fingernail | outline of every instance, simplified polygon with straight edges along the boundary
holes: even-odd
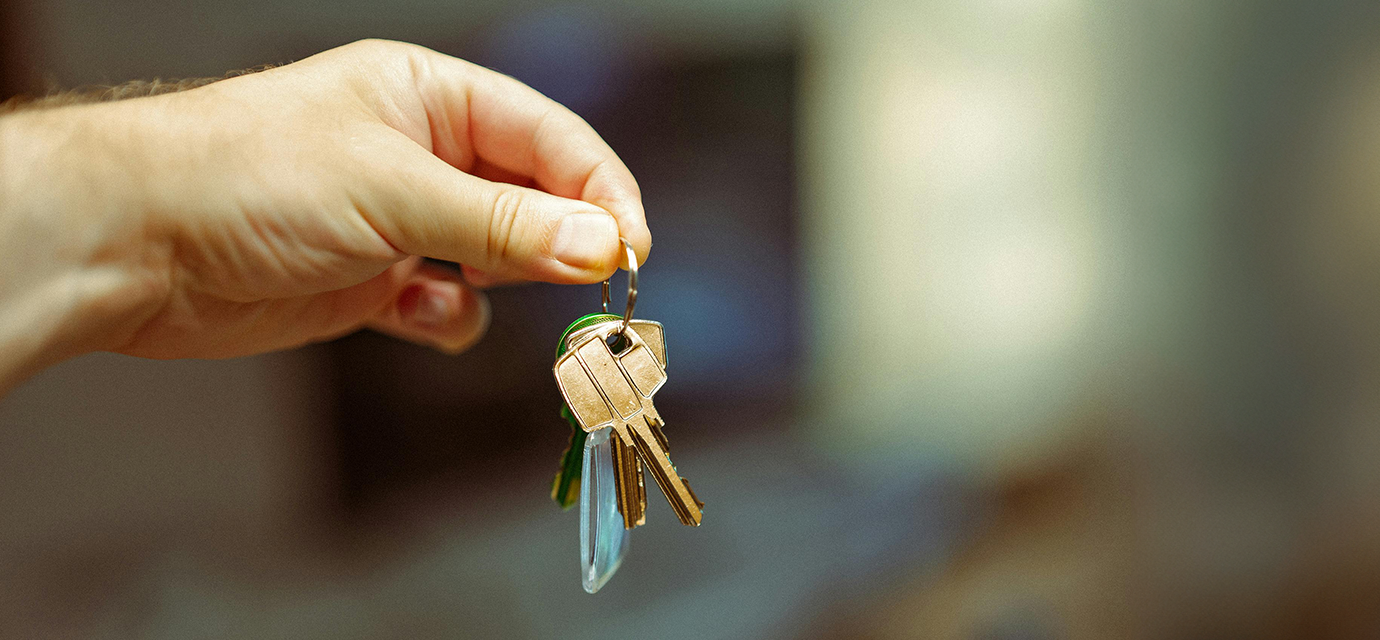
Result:
[[[408,321],[416,325],[428,327],[444,326],[456,316],[455,296],[430,285],[435,283],[415,285],[400,298],[400,306],[404,309]]]
[[[557,230],[552,247],[554,257],[567,265],[579,268],[601,268],[613,252],[618,236],[617,224],[611,215],[604,213],[574,213],[566,216],[561,222]]]

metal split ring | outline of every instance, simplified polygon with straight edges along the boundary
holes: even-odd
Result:
[[[637,287],[638,275],[637,257],[629,242],[624,238],[620,236],[619,240],[625,250],[628,267],[628,292],[627,301],[620,333],[626,333],[633,315],[638,291]],[[602,284],[602,305],[604,313],[608,313],[610,301],[610,280],[605,280]]]

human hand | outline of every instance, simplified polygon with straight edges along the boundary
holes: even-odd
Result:
[[[636,182],[617,156],[581,118],[511,78],[423,48],[394,42],[363,41],[328,51],[297,63],[176,94],[15,114],[0,119],[0,253],[10,265],[0,264],[0,299],[19,311],[0,321],[0,346],[24,342],[32,364],[94,349],[158,358],[225,357],[264,352],[340,335],[365,326],[456,352],[477,341],[487,322],[487,302],[456,273],[421,263],[420,256],[459,262],[473,281],[537,280],[558,283],[597,283],[619,267],[622,234],[644,261],[651,243]],[[14,337],[36,324],[53,329],[41,343]]]

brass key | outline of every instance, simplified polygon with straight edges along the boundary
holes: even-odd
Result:
[[[563,509],[573,507],[577,500],[583,472],[583,447],[587,434],[580,428],[576,419],[563,404],[560,415],[571,425],[572,433],[570,441],[561,457],[557,472],[553,478],[551,496]],[[589,327],[602,322],[621,320],[620,316],[605,312],[586,315],[575,321],[562,335],[556,353],[557,358],[567,352]],[[632,319],[629,325],[638,330],[665,369],[666,363],[664,333],[660,324],[652,321]],[[641,472],[640,468],[635,470],[638,488],[642,486]],[[638,504],[645,505],[645,496]],[[630,457],[636,461],[635,454]]]
[[[651,348],[626,319],[622,322],[594,325],[555,363],[554,371],[563,396],[584,431],[591,432],[612,427],[622,443],[635,450],[638,458],[648,469],[683,524],[697,526],[701,520],[703,503],[699,501],[685,480],[679,476],[669,458],[662,429],[664,422],[655,408],[652,398],[666,380],[666,373]],[[623,338],[622,350],[616,354],[610,349],[609,340]],[[625,523],[631,519],[625,511]]]
[[[646,495],[643,471],[634,447],[624,442],[622,438],[614,438],[611,444],[614,470],[615,490],[618,497],[618,509],[624,520],[625,528],[630,529],[645,523]],[[654,356],[664,369],[667,364],[663,326],[659,323],[647,320],[631,319],[629,324],[647,344]],[[608,324],[621,327],[622,320],[617,316],[609,316],[609,320],[583,327],[566,336],[561,353],[568,352],[592,331],[596,331]],[[659,428],[654,431],[665,450],[667,444],[664,435]],[[617,341],[615,347],[623,346]]]

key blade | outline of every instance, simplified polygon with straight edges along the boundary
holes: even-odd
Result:
[[[628,429],[640,457],[682,523],[688,526],[699,526],[702,516],[702,505],[689,489],[672,464],[667,453],[651,430],[651,420],[644,419],[629,423]]]
[[[689,482],[686,478],[682,477],[681,480],[690,496],[697,506],[699,508],[702,510],[705,504],[697,498],[692,489]]]
[[[634,447],[624,443],[620,438],[617,445],[622,448],[626,466],[624,470],[626,477],[628,489],[627,501],[630,509],[630,514],[631,528],[645,524],[646,498],[642,466]]]
[[[663,423],[660,419],[648,420],[651,431],[664,451],[669,455],[669,443],[662,429]]]
[[[639,498],[640,480],[640,465],[634,450],[619,438],[612,438],[611,446],[617,504],[619,511],[623,518],[625,529],[631,529],[645,522],[645,503]]]
[[[635,449],[630,448],[629,451],[632,456],[638,462],[635,466],[635,485],[637,492],[636,500],[639,507],[639,517],[636,523],[639,526],[646,523],[646,516],[647,498],[643,468],[640,462],[640,458],[637,458]]]

